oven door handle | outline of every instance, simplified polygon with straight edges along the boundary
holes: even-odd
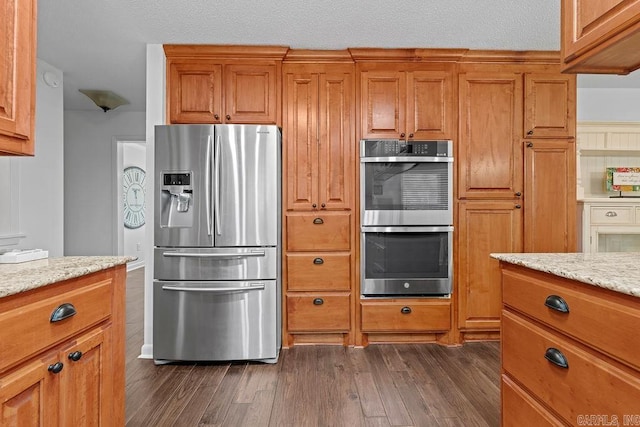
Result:
[[[398,163],[402,162],[409,163],[426,163],[443,162],[447,162],[451,163],[454,161],[453,157],[434,157],[412,156],[396,156],[392,157],[361,157],[361,163]]]
[[[452,232],[455,228],[452,226],[397,226],[389,227],[363,226],[360,230],[364,233],[370,232],[387,233],[411,233],[420,232],[424,233],[439,232]]]

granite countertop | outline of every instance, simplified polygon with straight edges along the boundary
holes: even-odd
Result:
[[[609,253],[507,253],[491,254],[492,258],[570,279],[640,298],[640,253],[621,252],[617,253],[607,252]]]
[[[68,256],[57,258],[51,258],[12,264],[0,264],[0,298],[26,291],[57,282],[82,276],[132,261],[138,258],[130,256]]]

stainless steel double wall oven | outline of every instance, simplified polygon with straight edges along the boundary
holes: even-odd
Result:
[[[429,296],[445,296],[450,294],[452,289],[453,231],[453,165],[452,142],[448,140],[428,141],[364,140],[360,141],[361,217],[361,293],[364,297]]]

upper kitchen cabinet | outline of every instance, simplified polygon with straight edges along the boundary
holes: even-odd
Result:
[[[522,75],[514,72],[502,72],[492,67],[469,65],[462,68],[459,78],[460,110],[458,155],[458,198],[515,198],[522,192],[522,153],[519,143],[521,139],[523,98],[522,87]]]
[[[525,63],[519,63],[528,56],[516,57],[505,54],[504,58],[487,53],[476,53],[477,57],[469,57],[470,62],[460,63],[459,86],[459,141],[457,154],[458,172],[458,198],[489,198],[500,199],[521,197],[523,190],[523,154],[521,144],[523,138],[537,139],[541,138],[558,141],[575,138],[576,108],[576,77],[560,73],[557,54],[529,53],[530,60]]]
[[[595,73],[626,74],[640,67],[640,0],[602,0],[596,1],[574,0],[562,0],[562,20],[561,43],[563,62],[563,72],[578,73]]]
[[[34,155],[34,148],[35,105],[36,47],[37,40],[36,33],[37,28],[36,21],[37,0],[6,0],[0,8],[0,27],[4,28],[2,37],[0,37],[0,55],[2,62],[0,69],[0,155]]]
[[[526,138],[574,138],[576,131],[576,77],[571,75],[526,73],[524,77],[524,133]]]
[[[230,123],[279,124],[280,112],[281,62],[288,48],[277,46],[254,47],[246,46],[172,45],[164,45],[167,62],[167,107],[169,123]]]
[[[285,62],[283,67],[284,81],[283,135],[284,169],[286,188],[286,209],[307,211],[319,209],[341,210],[352,209],[353,175],[353,158],[355,145],[354,114],[354,63],[315,64],[293,63]]]
[[[356,61],[360,80],[360,117],[362,138],[388,138],[425,140],[426,139],[455,139],[456,110],[455,105],[455,64],[447,61],[454,61],[459,55],[457,50],[437,50],[403,49],[384,50],[380,49],[350,49]]]

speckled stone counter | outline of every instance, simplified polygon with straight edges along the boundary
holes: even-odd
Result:
[[[498,260],[544,272],[633,296],[640,297],[640,253],[502,253],[490,255]]]
[[[78,277],[123,264],[136,259],[136,257],[124,256],[72,256],[68,257],[52,258],[14,264],[0,264],[0,298],[26,291],[61,281]]]

